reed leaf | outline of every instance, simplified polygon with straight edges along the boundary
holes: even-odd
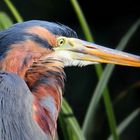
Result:
[[[15,18],[17,22],[23,22],[23,20],[19,13],[15,7],[10,0],[4,0],[4,1],[13,15]]]
[[[116,65],[107,64],[106,68],[105,68],[103,73],[101,77],[100,76],[100,80],[97,85],[94,93],[94,97],[92,99],[92,104],[93,102],[92,106],[93,112],[91,113],[95,114],[96,113],[96,109],[99,101],[102,95],[105,88],[106,87],[110,77],[115,66]],[[127,33],[123,36],[121,40],[117,46],[116,49],[121,50],[123,50],[126,46],[127,44],[130,40],[139,27],[140,23],[140,20],[137,20],[130,28]]]
[[[121,135],[124,131],[132,122],[139,114],[140,116],[140,108],[138,108],[135,110],[124,119],[117,128],[117,131],[118,135]],[[111,134],[107,140],[113,140],[113,138]]]
[[[116,124],[115,117],[111,102],[109,94],[109,89],[108,91],[107,86],[103,92],[104,93],[103,96],[106,110],[108,118],[110,129],[113,135],[114,139],[115,140],[119,140],[118,136],[117,135],[116,128]],[[94,41],[88,25],[86,21],[85,17],[81,9],[79,3],[78,5],[78,1],[74,0],[71,0],[71,2],[76,13],[82,28],[84,33],[87,40],[92,42]],[[94,107],[94,105],[93,98],[95,97],[93,93],[93,96],[90,102],[87,113],[86,114],[83,125],[83,131],[84,135],[88,138],[88,137],[90,138],[89,130],[93,128],[94,124],[94,119],[93,119],[95,116],[94,112],[96,111],[97,107],[96,105],[96,109],[92,107]],[[96,64],[95,69],[98,77],[100,80],[100,77],[102,73],[102,68],[101,64],[97,65]],[[99,99],[98,102],[99,104]],[[94,109],[96,110],[93,110]]]
[[[66,140],[85,140],[85,139],[82,132],[80,127],[75,117],[74,116],[72,109],[70,107],[64,98],[63,97],[62,104],[62,110],[61,110],[59,119],[61,124],[60,126],[62,127],[64,136]]]

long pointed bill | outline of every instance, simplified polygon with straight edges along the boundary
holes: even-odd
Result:
[[[66,41],[65,45],[62,46],[57,49],[62,50],[64,50],[70,53],[72,58],[78,60],[86,61],[91,62],[98,63],[107,63],[123,65],[138,67],[140,67],[140,56],[133,55],[131,54],[116,50],[103,47],[99,45],[78,39],[74,38],[66,38],[65,37]]]

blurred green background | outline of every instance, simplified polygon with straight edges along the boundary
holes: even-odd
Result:
[[[93,0],[89,1],[85,0],[79,0],[79,2],[87,20],[91,31],[93,36],[96,43],[107,47],[114,48],[116,47],[123,35],[127,32],[130,27],[140,16],[140,11],[139,13],[140,6],[138,0],[119,0],[111,1]],[[140,107],[140,68],[135,68],[119,66],[116,66],[111,76],[108,86],[110,93],[111,99],[115,113],[116,121],[118,125],[124,119],[132,112],[136,109]],[[33,0],[11,0],[24,20],[38,19],[62,23],[74,29],[77,33],[79,38],[86,39],[83,33],[76,15],[70,2],[70,0],[39,0],[41,1]],[[81,126],[82,126],[83,121],[91,98],[98,81],[94,66],[87,66],[82,68],[76,67],[71,67],[65,68],[65,70],[67,77],[64,96],[67,100],[71,106],[77,119]],[[95,122],[95,126],[94,130],[90,132],[90,139],[100,140],[104,140],[108,137],[110,133],[107,119],[104,104],[101,98],[101,100],[96,114]],[[138,116],[134,119],[120,136],[121,140],[140,140],[140,115],[136,115]],[[140,29],[138,29],[129,42],[126,47],[125,51],[140,55]],[[0,11],[6,12],[11,18],[15,23],[16,21],[11,12],[7,7],[3,0],[0,0]],[[58,132],[61,133],[61,130]],[[102,66],[105,67],[105,65]]]

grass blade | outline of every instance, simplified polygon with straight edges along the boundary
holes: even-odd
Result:
[[[126,117],[117,128],[117,131],[118,135],[122,135],[120,134],[123,133],[123,132],[130,124],[139,114],[140,116],[140,108],[139,108],[134,111],[128,116],[127,115],[127,119]],[[109,136],[108,140],[113,140],[112,136]]]
[[[79,4],[78,4],[77,0],[71,0],[71,2],[73,6],[75,11],[76,11],[78,19],[79,19],[80,23],[84,33],[85,33],[85,36],[87,40],[93,42],[93,38],[91,34],[89,27],[88,29],[88,24],[87,23],[84,15],[81,9]]]
[[[100,80],[97,86],[96,87],[94,94],[94,97],[92,101],[93,103],[93,110],[96,110],[97,105],[100,99],[103,92],[103,91],[107,85],[108,82],[110,77],[115,65],[107,64],[107,65],[101,77],[100,76]],[[140,20],[137,21],[132,25],[128,31],[121,40],[117,47],[118,50],[123,50],[126,46],[128,42],[137,30],[138,29],[140,24]]]
[[[59,119],[61,124],[61,127],[65,127],[61,129],[63,129],[63,132],[65,139],[74,140],[85,140],[85,139],[82,132],[80,127],[75,117],[74,117],[72,109],[70,107],[64,98],[63,97],[62,106],[62,110],[61,110]]]
[[[110,77],[115,65],[112,65],[108,64],[105,69],[101,77],[99,83],[98,81],[98,85],[97,85],[95,90],[94,95],[91,102],[90,107],[93,107],[89,109],[92,109],[92,113],[93,117],[96,112],[96,109],[99,101],[102,95],[105,88],[106,87]],[[121,40],[119,44],[117,45],[117,49],[119,50],[123,50],[126,46],[128,42],[137,30],[138,29],[140,24],[140,20],[139,20],[137,21],[136,21],[124,36]],[[105,99],[107,95],[106,93],[106,96],[104,96]]]
[[[4,1],[10,10],[11,12],[14,16],[17,21],[18,22],[22,22],[23,20],[19,13],[10,0],[4,0]]]
[[[101,92],[105,93],[103,94],[105,106],[107,113],[109,124],[110,128],[114,138],[114,140],[119,140],[119,139],[116,132],[116,123],[114,114],[113,109],[112,107],[110,98],[108,89],[107,88]],[[76,0],[71,0],[71,2],[73,6],[75,11],[76,11],[78,19],[79,19],[80,23],[86,38],[88,41],[92,41],[93,42],[92,36],[87,23],[83,13],[80,7],[80,6]],[[93,117],[95,116],[94,112],[96,112],[93,110],[94,104],[93,100],[91,100],[89,106],[83,125],[83,132],[86,137],[90,137],[88,133],[89,133],[90,126],[92,129],[93,127]],[[99,65],[96,65],[95,67],[98,78],[100,78],[101,75],[103,70],[102,71],[102,67],[99,63]],[[99,101],[99,99],[97,103],[98,105]],[[96,108],[94,109],[96,110]]]

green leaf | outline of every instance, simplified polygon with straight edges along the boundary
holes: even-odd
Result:
[[[13,15],[17,21],[18,22],[23,22],[23,20],[19,13],[10,0],[4,0],[4,1]]]
[[[93,118],[95,116],[96,110],[102,95],[105,88],[106,87],[110,77],[112,73],[115,66],[116,65],[107,64],[107,65],[101,77],[100,76],[100,80],[97,85],[92,99],[91,100],[89,107],[88,111],[89,109],[89,111],[87,115],[89,115],[89,118],[88,116],[86,117],[90,119]],[[119,50],[123,50],[124,49],[131,38],[137,30],[138,29],[140,24],[140,20],[137,20],[130,28],[127,33],[123,36],[120,42],[117,46],[116,48]],[[110,120],[112,120],[112,115],[110,116]],[[110,111],[107,113],[112,114],[112,113]],[[108,111],[108,108],[106,108],[106,111]],[[107,95],[106,93],[106,96],[104,96],[105,99]],[[112,125],[111,123],[110,121],[110,125]]]
[[[121,135],[123,132],[132,122],[139,114],[140,116],[140,108],[139,108],[134,111],[123,120],[117,128],[117,131],[118,135]],[[112,135],[110,135],[108,139],[109,140],[113,140]]]
[[[5,13],[4,12],[0,12],[0,30],[6,29],[6,28],[10,27],[13,23],[9,16]]]
[[[116,123],[114,114],[110,98],[109,93],[109,91],[106,86],[106,89],[102,92],[104,93],[103,96],[106,110],[108,118],[110,129],[113,134],[114,140],[118,140],[119,139],[117,135],[116,128]],[[76,13],[82,28],[84,33],[87,40],[93,42],[93,38],[87,23],[83,13],[80,7],[80,6],[76,0],[71,0],[71,2]],[[89,105],[88,110],[85,117],[83,125],[83,131],[84,135],[88,138],[89,137],[90,139],[90,135],[88,134],[93,127],[94,129],[94,123],[93,119],[95,116],[96,115],[92,112],[96,112],[92,109],[94,109],[93,106],[94,105],[93,100],[91,100]],[[95,69],[98,77],[100,80],[100,77],[102,73],[102,68],[101,64],[99,64],[95,66]],[[98,102],[99,104],[99,99]]]
[[[101,77],[100,76],[100,81],[98,83],[95,90],[94,95],[92,99],[92,106],[91,104],[93,112],[91,113],[95,114],[96,113],[96,109],[100,99],[103,93],[103,91],[107,85],[108,82],[110,77],[115,65],[107,64],[107,65]],[[123,50],[124,49],[131,38],[137,30],[138,29],[140,24],[140,20],[137,21],[132,25],[128,31],[121,40],[117,47],[115,47],[119,50]]]
[[[74,116],[73,112],[69,105],[63,97],[62,104],[62,106],[61,111],[59,117],[59,121],[61,125],[59,126],[61,126],[64,137],[67,140],[85,140],[85,139],[82,132],[80,127],[75,117]]]

